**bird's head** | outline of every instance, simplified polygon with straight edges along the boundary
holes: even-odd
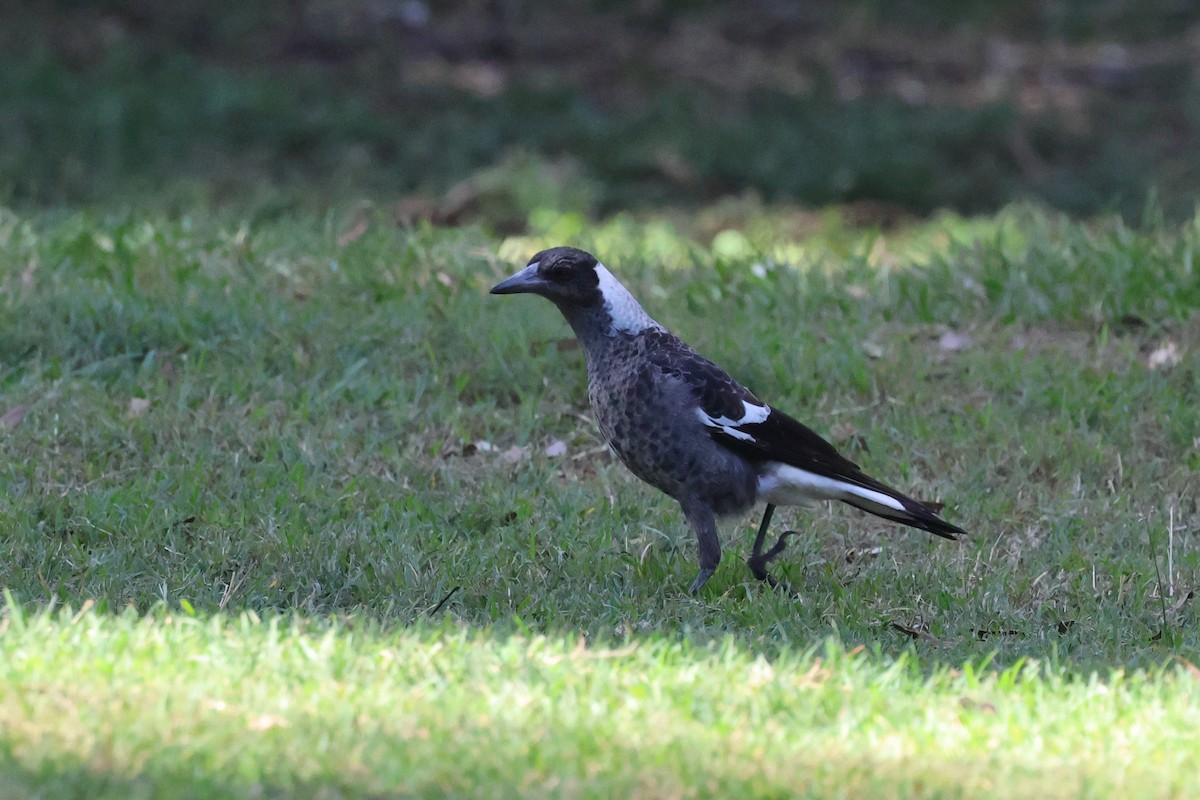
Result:
[[[615,335],[619,333],[636,334],[648,328],[661,329],[646,313],[633,297],[593,255],[574,247],[556,247],[536,253],[526,267],[490,289],[492,294],[534,293],[545,297],[556,304],[578,335],[585,338],[594,334]]]
[[[597,259],[589,253],[572,247],[555,247],[538,253],[532,257],[527,266],[491,289],[492,294],[534,293],[545,297],[561,307],[587,308],[591,306],[600,307],[603,303]]]

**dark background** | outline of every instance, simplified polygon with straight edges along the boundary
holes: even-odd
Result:
[[[484,0],[454,3],[425,0],[128,0],[100,3],[39,0],[0,4],[0,202],[18,205],[211,202],[318,206],[361,198],[393,204],[398,216],[519,229],[533,208],[548,207],[596,216],[654,206],[696,207],[731,194],[812,206],[844,203],[853,213],[878,222],[946,207],[972,214],[1030,197],[1080,216],[1116,210],[1137,222],[1148,206],[1178,219],[1192,215],[1199,172],[1200,4],[1181,0],[1019,2],[882,0],[779,2]]]

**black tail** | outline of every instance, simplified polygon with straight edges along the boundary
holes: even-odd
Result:
[[[842,497],[843,501],[876,516],[929,532],[950,540],[957,540],[959,536],[966,535],[966,531],[942,519],[934,509],[864,475],[865,480],[858,483],[886,495],[895,500],[903,506],[903,511],[891,508],[852,494]]]
[[[910,500],[904,503],[906,507],[906,512],[884,511],[851,501],[846,502],[874,515],[915,528],[927,531],[948,540],[957,540],[960,536],[967,535],[966,531],[942,519],[929,509],[914,501]]]

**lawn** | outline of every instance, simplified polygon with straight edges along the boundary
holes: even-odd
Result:
[[[1200,547],[1200,301],[1196,74],[1193,10],[1171,0],[1126,4],[846,3],[418,3],[46,2],[13,5],[0,33],[0,797],[36,797],[1192,797],[1200,795]],[[583,359],[559,313],[541,299],[489,297],[488,288],[541,248],[565,243],[594,250],[659,319],[770,402],[822,432],[869,473],[930,502],[971,535],[954,544],[842,507],[779,511],[776,524],[800,531],[772,570],[802,591],[796,600],[753,581],[745,565],[757,516],[724,522],[725,561],[698,598],[685,592],[697,568],[694,540],[675,503],[638,482],[609,454],[589,416]]]
[[[7,796],[815,796],[1193,796],[1199,791],[1200,633],[1197,626],[1200,440],[1200,279],[1194,262],[1200,223],[1072,221],[1035,205],[970,219],[947,214],[885,230],[855,228],[845,217],[738,200],[685,214],[624,214],[586,225],[576,216],[541,209],[519,235],[395,223],[389,208],[362,204],[318,212],[269,206],[0,211],[0,584],[7,592],[0,636],[0,794]],[[592,249],[641,297],[652,314],[766,398],[828,436],[869,472],[931,501],[972,535],[955,545],[839,507],[780,513],[799,532],[777,569],[804,594],[798,602],[754,582],[743,564],[755,518],[725,523],[726,560],[699,598],[685,593],[695,569],[694,544],[675,504],[634,480],[605,450],[588,415],[582,357],[552,306],[530,298],[490,298],[486,289],[540,247],[568,242]]]

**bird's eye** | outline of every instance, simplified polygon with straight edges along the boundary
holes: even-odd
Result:
[[[571,275],[571,267],[564,265],[554,265],[544,270],[543,275],[549,280],[558,282],[567,280]]]

